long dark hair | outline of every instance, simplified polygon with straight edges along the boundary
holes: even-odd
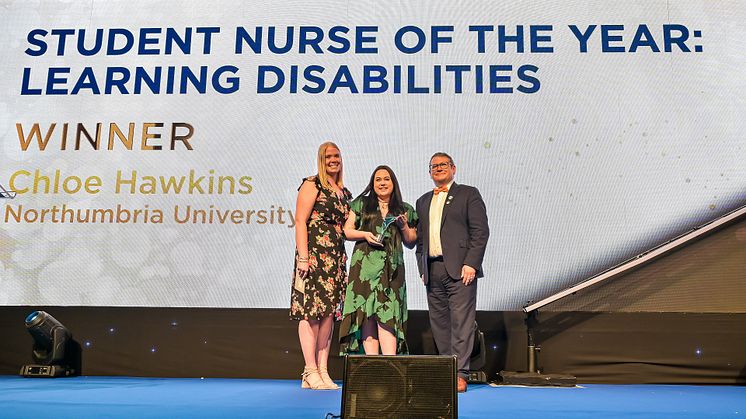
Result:
[[[374,220],[381,213],[378,209],[378,197],[374,190],[375,176],[377,171],[382,170],[386,170],[390,176],[393,186],[393,190],[389,201],[388,212],[389,216],[397,216],[405,212],[405,208],[403,202],[398,181],[392,169],[385,165],[379,165],[374,169],[367,186],[359,196],[363,201],[363,214],[360,226],[367,230],[374,231]]]

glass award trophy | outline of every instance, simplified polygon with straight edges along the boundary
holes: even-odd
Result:
[[[376,238],[376,241],[382,245],[383,245],[384,236],[387,229],[397,218],[398,217],[390,216],[386,216],[383,221],[380,232]]]

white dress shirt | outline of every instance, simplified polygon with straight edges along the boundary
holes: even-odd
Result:
[[[438,257],[443,255],[440,232],[441,228],[443,210],[445,205],[448,192],[442,192],[433,195],[430,206],[429,213],[429,257]],[[447,185],[449,192],[454,181],[450,181]]]

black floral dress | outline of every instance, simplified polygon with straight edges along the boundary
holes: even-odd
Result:
[[[364,354],[362,342],[362,326],[370,318],[376,316],[378,321],[394,334],[397,340],[397,354],[408,354],[408,349],[405,338],[408,317],[404,260],[401,232],[395,224],[391,224],[384,232],[382,230],[383,218],[378,209],[371,223],[376,227],[362,226],[364,199],[358,198],[351,202],[351,209],[356,215],[356,229],[363,231],[370,231],[376,234],[383,233],[383,248],[371,246],[363,239],[356,243],[350,264],[350,274],[344,302],[343,319],[340,328],[340,354],[350,353]],[[408,225],[416,228],[418,221],[417,213],[411,205],[403,203]]]
[[[319,320],[333,314],[336,321],[340,319],[347,278],[346,268],[347,258],[344,242],[343,227],[350,209],[349,202],[351,194],[345,187],[341,198],[333,191],[323,187],[316,175],[303,180],[313,181],[318,191],[314,205],[307,221],[309,257],[309,271],[302,287],[292,286],[291,297],[290,318],[294,320],[313,319]],[[295,269],[298,262],[298,253],[296,248],[295,261]],[[295,285],[295,273],[293,279]],[[303,288],[302,292],[297,288]]]

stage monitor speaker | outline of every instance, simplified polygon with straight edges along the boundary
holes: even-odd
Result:
[[[458,418],[457,399],[457,367],[455,356],[366,356],[350,355],[345,357],[344,380],[342,399],[342,417],[347,419],[360,418],[400,418],[404,419],[445,418]]]

